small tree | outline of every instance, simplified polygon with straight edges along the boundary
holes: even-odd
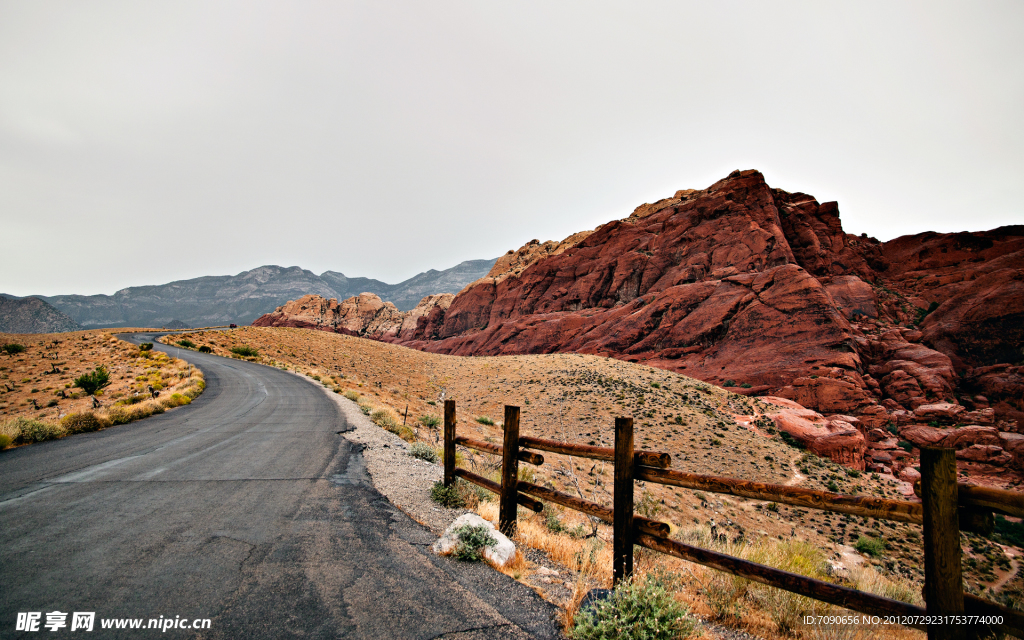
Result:
[[[0,349],[9,356],[24,352],[27,348],[23,345],[18,343],[7,343],[2,345]]]
[[[100,365],[92,372],[85,373],[74,380],[74,386],[81,388],[88,394],[92,395],[97,391],[110,383],[109,374],[103,365]]]

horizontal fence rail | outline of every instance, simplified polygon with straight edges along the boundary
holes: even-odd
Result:
[[[540,513],[546,500],[613,525],[613,574],[616,585],[633,572],[633,547],[636,545],[847,609],[874,616],[899,616],[907,626],[927,629],[929,640],[971,637],[979,628],[925,623],[941,615],[1000,616],[1002,624],[989,626],[1024,638],[1024,614],[962,591],[960,530],[991,532],[994,512],[1024,518],[1024,493],[956,482],[956,467],[953,449],[922,449],[921,464],[922,479],[914,488],[922,503],[851,495],[730,478],[693,474],[671,469],[670,453],[634,450],[632,418],[615,418],[615,448],[575,444],[519,435],[519,407],[505,406],[503,446],[455,435],[455,402],[445,401],[444,447],[445,483],[446,487],[458,477],[499,495],[499,529],[514,535],[518,505]],[[634,514],[633,496],[635,480],[838,513],[923,525],[924,534],[926,608],[792,573],[670,539],[670,525]],[[614,464],[613,508],[517,478],[519,461],[542,466],[545,457],[527,449],[609,462]],[[455,466],[455,445],[502,457],[500,484]]]
[[[672,470],[650,468],[641,466],[635,470],[635,479],[650,482],[759,500],[767,500],[795,506],[875,518],[919,524],[923,523],[923,506],[919,503],[861,496],[853,496],[787,486],[693,474]]]

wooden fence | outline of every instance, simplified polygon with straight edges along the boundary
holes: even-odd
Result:
[[[954,449],[921,449],[920,503],[862,496],[854,496],[736,479],[686,473],[671,469],[671,456],[663,452],[634,450],[632,418],[616,418],[614,448],[573,444],[519,435],[519,407],[505,405],[503,446],[456,435],[456,404],[450,399],[444,405],[444,484],[450,487],[457,477],[499,495],[499,530],[514,536],[519,505],[539,513],[545,500],[586,514],[613,525],[613,579],[616,584],[632,574],[634,544],[860,613],[927,630],[929,639],[974,637],[981,628],[971,617],[998,617],[1001,623],[987,626],[1024,638],[1024,614],[962,591],[960,530],[991,533],[994,512],[1024,518],[1024,494],[956,482]],[[924,598],[927,608],[788,572],[670,539],[668,524],[634,514],[634,480],[643,481],[833,512],[923,525],[925,565]],[[613,509],[533,483],[518,480],[519,461],[541,466],[545,460],[537,451],[612,462],[614,466]],[[456,445],[502,457],[500,484],[456,466]]]

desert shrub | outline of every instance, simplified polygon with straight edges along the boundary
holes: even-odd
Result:
[[[416,442],[418,443],[413,443],[409,451],[410,456],[423,460],[430,463],[437,463],[439,459],[436,451],[431,447],[425,443]]]
[[[422,415],[419,419],[420,424],[426,427],[431,428],[437,428],[440,424],[440,418],[435,415],[426,414],[428,415]]]
[[[792,447],[799,449],[804,449],[805,445],[785,431],[780,431],[780,436],[783,442]]]
[[[136,413],[133,408],[122,406],[117,406],[112,408],[107,412],[107,416],[113,425],[120,425],[129,423],[136,419]]]
[[[13,443],[12,439],[9,435],[5,434],[0,434],[0,450],[6,449],[8,447]]]
[[[119,400],[114,404],[119,405],[130,405],[137,404],[145,400],[147,397],[143,395],[134,395]]]
[[[139,346],[140,351],[144,352],[151,351],[153,347],[153,343],[144,342],[146,343],[141,343]]]
[[[456,559],[464,561],[477,562],[483,559],[483,552],[487,547],[495,546],[497,542],[486,525],[464,525],[453,532],[459,537],[459,542],[454,549],[452,554]]]
[[[740,385],[741,388],[748,389],[752,388],[753,385],[745,382]]]
[[[620,584],[608,599],[599,601],[577,614],[569,635],[574,640],[673,640],[692,636],[698,630],[698,623],[689,613],[687,608],[675,599],[659,578],[649,576],[644,578],[638,577]]]
[[[358,392],[351,390],[346,390],[343,395],[348,399],[354,402],[359,402],[361,396]]]
[[[202,345],[198,347],[198,351],[201,353],[212,353],[212,350],[213,351],[211,347],[207,345]]]
[[[184,339],[177,341],[176,345],[189,349],[195,349],[197,344],[187,339]]]
[[[465,506],[465,499],[457,489],[456,486],[446,487],[442,481],[436,481],[431,489],[431,499],[442,506],[448,508],[460,508]]]
[[[494,420],[486,416],[477,416],[476,421],[481,424],[493,426],[494,424]]]
[[[19,343],[5,343],[0,347],[0,351],[1,350],[9,356],[24,352],[27,348],[25,346]]]
[[[243,346],[233,347],[229,350],[235,354],[242,357],[258,357],[259,354],[257,349],[250,347],[251,346],[241,345]]]
[[[16,442],[21,443],[32,443],[45,441],[62,437],[67,434],[62,427],[56,424],[20,417],[14,419],[14,425],[18,431]]]
[[[205,390],[205,381],[202,379],[198,379],[191,384],[188,389],[184,390],[182,393],[191,399],[195,399],[197,397]]]
[[[735,387],[736,385],[735,381],[731,379],[729,379],[724,382],[722,386],[725,387]]]
[[[381,427],[387,429],[391,427],[397,426],[397,422],[393,414],[389,409],[379,408],[374,410],[369,414],[372,422]]]
[[[161,403],[165,408],[171,408],[191,404],[191,398],[180,393],[175,393],[170,396],[162,400]]]
[[[68,434],[88,432],[99,430],[103,425],[99,418],[92,412],[70,413],[62,419],[61,424]]]
[[[880,557],[884,552],[886,546],[884,540],[874,538],[865,536],[860,536],[854,545],[855,549],[860,552],[873,557]]]
[[[828,563],[820,548],[814,546],[808,542],[796,540],[789,540],[767,545],[757,545],[745,556],[752,561],[820,580],[828,580]],[[790,633],[799,623],[801,616],[806,613],[814,613],[821,604],[805,596],[759,584],[751,584],[749,588],[755,601],[768,613],[781,632]]]
[[[94,394],[102,388],[110,383],[109,374],[105,368],[100,364],[94,371],[86,373],[74,379],[73,383],[75,387],[79,387],[88,394]]]
[[[368,416],[372,413],[373,409],[372,405],[366,404],[360,404],[359,406],[360,410],[363,414]]]

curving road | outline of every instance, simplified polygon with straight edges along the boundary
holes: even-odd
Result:
[[[84,637],[144,637],[162,633],[155,630],[100,630],[100,618],[150,618],[211,619],[209,630],[169,629],[168,636],[215,638],[555,638],[551,607],[523,586],[486,567],[456,563],[429,553],[434,536],[390,505],[370,484],[357,449],[340,434],[348,429],[332,400],[306,380],[273,368],[155,345],[197,364],[206,374],[207,390],[189,406],[127,425],[0,453],[0,637],[26,637],[14,629],[18,612],[53,612],[96,611],[94,632]],[[132,342],[154,341],[156,334],[127,336]],[[71,615],[59,634],[70,633]]]

